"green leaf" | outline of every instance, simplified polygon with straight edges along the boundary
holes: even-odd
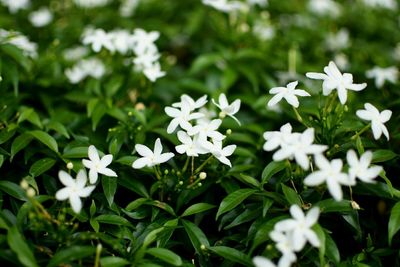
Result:
[[[87,146],[85,147],[74,147],[70,149],[66,150],[64,150],[63,157],[68,158],[86,158],[88,155],[88,148]]]
[[[262,184],[267,183],[268,181],[272,176],[286,168],[286,161],[280,161],[278,162],[272,161],[265,167],[262,173]]]
[[[73,247],[66,248],[59,251],[52,257],[47,266],[48,267],[54,267],[62,265],[64,266],[73,261],[94,255],[96,250],[96,248],[95,247],[87,246],[71,246]]]
[[[325,233],[322,228],[319,224],[316,224],[312,227],[318,238],[320,242],[319,253],[320,262],[320,266],[325,266],[325,262],[326,244],[326,240]]]
[[[221,61],[223,60],[222,56],[218,53],[209,53],[207,54],[203,54],[196,58],[193,62],[189,72],[192,74],[195,74],[200,72],[219,61]]]
[[[231,210],[237,206],[241,203],[247,198],[258,191],[259,190],[249,189],[240,189],[225,197],[222,201],[217,212],[216,219],[221,215]]]
[[[222,257],[230,261],[246,266],[253,266],[251,259],[251,258],[242,252],[236,249],[224,246],[213,246],[215,247],[210,247],[207,249]]]
[[[326,243],[325,241],[326,251],[326,256],[332,260],[335,264],[336,267],[340,262],[340,253],[338,248],[336,244],[329,234],[325,233]]]
[[[58,147],[57,143],[54,138],[45,132],[44,131],[34,130],[36,131],[32,131],[28,132],[29,134],[45,145],[55,152],[58,153]]]
[[[52,158],[45,158],[40,160],[39,160],[33,164],[30,168],[29,173],[34,177],[36,177],[42,174],[48,170],[53,167],[56,162],[56,160]]]
[[[120,216],[111,214],[104,214],[96,217],[95,220],[99,222],[100,223],[116,225],[120,225],[125,226],[132,227],[132,224],[126,219]]]
[[[43,126],[37,113],[31,108],[23,108],[21,112],[17,122],[18,124],[26,120],[33,124],[42,129],[43,127]]]
[[[15,225],[10,228],[9,229],[7,235],[7,240],[11,250],[15,252],[21,264],[28,267],[36,267],[40,266],[37,263],[33,253],[26,242],[23,236],[18,230],[17,226]]]
[[[102,183],[103,191],[106,197],[108,203],[111,208],[117,188],[117,177],[113,177],[103,176],[102,179]]]
[[[11,146],[11,159],[10,157],[11,161],[15,155],[21,150],[23,149],[32,141],[33,137],[26,133],[23,133],[14,139]]]
[[[380,149],[373,152],[373,157],[371,163],[375,163],[384,162],[388,161],[398,156],[398,155],[391,150]]]
[[[301,200],[299,196],[294,189],[291,188],[283,184],[281,184],[283,193],[284,193],[286,199],[290,205],[296,204],[301,207],[302,205]]]
[[[351,201],[347,200],[335,201],[337,200],[331,199],[327,199],[316,203],[315,206],[319,206],[321,213],[338,212],[338,213],[354,211],[351,205]]]
[[[203,232],[198,226],[191,222],[186,220],[182,220],[182,223],[185,229],[186,233],[187,233],[192,244],[196,251],[196,252],[201,254],[202,252],[201,246],[204,245],[206,248],[210,246],[209,242],[207,238]]]
[[[104,257],[100,259],[100,265],[103,267],[118,267],[125,266],[131,263],[127,260],[126,259],[114,256],[107,256],[109,257]]]
[[[216,206],[211,204],[205,203],[196,203],[198,204],[194,204],[186,209],[182,214],[181,217],[183,217],[199,213],[215,208]]]
[[[262,206],[254,208],[254,207],[246,209],[246,210],[236,217],[234,219],[230,224],[224,227],[226,230],[234,227],[247,222],[252,221],[259,217],[262,211]]]
[[[12,58],[22,67],[23,67],[26,72],[29,72],[31,68],[32,65],[30,61],[24,54],[22,50],[13,45],[9,44],[1,44],[0,47],[1,51],[8,55]]]
[[[1,190],[7,194],[17,199],[25,201],[27,200],[27,198],[23,189],[18,185],[12,182],[2,180],[4,181],[0,181],[0,190]]]
[[[0,153],[0,168],[1,168],[4,162],[4,155],[1,155]]]
[[[146,250],[146,254],[147,253],[161,260],[174,266],[180,266],[182,265],[182,261],[180,256],[169,250],[164,248],[150,248]]]
[[[397,202],[392,208],[389,220],[388,229],[388,239],[389,245],[391,245],[392,239],[395,234],[399,231],[400,227],[400,202]]]
[[[51,129],[62,135],[68,139],[70,138],[70,137],[67,130],[64,125],[59,122],[55,121],[51,121],[46,125],[48,129]]]
[[[256,179],[250,176],[246,175],[242,173],[240,173],[240,178],[239,180],[243,181],[245,183],[253,186],[259,188],[260,186],[260,182]]]
[[[145,248],[157,239],[158,234],[164,231],[165,227],[161,227],[156,229],[155,229],[148,233],[145,238],[143,242],[142,248]]]

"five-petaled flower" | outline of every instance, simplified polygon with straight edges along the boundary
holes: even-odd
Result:
[[[330,61],[328,66],[324,67],[324,73],[320,73],[310,72],[306,73],[306,77],[313,79],[323,80],[323,94],[326,96],[330,94],[335,89],[337,90],[339,99],[341,104],[345,104],[347,100],[347,90],[360,91],[366,88],[367,84],[366,83],[360,84],[353,84],[353,75],[349,73],[342,74],[333,61]]]
[[[73,179],[68,173],[64,171],[60,171],[58,175],[61,182],[65,187],[57,191],[55,196],[57,200],[63,201],[64,200],[69,199],[72,208],[75,213],[79,213],[82,207],[82,202],[80,198],[88,197],[95,188],[95,186],[91,185],[86,187],[87,177],[85,170],[81,169],[78,173],[76,179]]]
[[[371,121],[371,126],[374,138],[377,140],[381,137],[382,133],[386,136],[387,140],[389,140],[389,133],[385,125],[383,124],[386,123],[391,117],[392,113],[393,112],[389,110],[385,110],[381,112],[379,112],[379,111],[376,107],[369,103],[365,103],[364,108],[365,106],[365,110],[358,110],[355,114],[360,118],[364,120]]]
[[[298,86],[298,81],[295,81],[290,83],[285,87],[275,87],[271,89],[270,89],[269,93],[272,94],[276,94],[268,101],[268,106],[271,107],[275,105],[279,102],[284,98],[289,104],[296,108],[300,107],[299,106],[299,102],[297,96],[310,96],[310,94],[304,90],[300,89],[296,89],[297,84]]]
[[[167,161],[174,157],[174,154],[170,152],[166,153],[162,153],[162,145],[159,137],[155,140],[154,151],[151,151],[148,147],[141,144],[136,144],[135,147],[136,150],[142,157],[133,162],[132,167],[136,169],[138,169],[142,168],[146,166],[148,167],[152,167],[158,165]]]
[[[353,150],[349,150],[347,153],[347,162],[349,165],[349,175],[354,181],[357,177],[362,181],[368,183],[372,183],[375,181],[372,179],[376,178],[383,169],[381,166],[375,166],[369,167],[371,163],[373,155],[371,151],[367,151],[360,156],[360,159],[357,158],[357,153]]]
[[[90,169],[89,172],[89,180],[91,184],[93,184],[97,182],[98,176],[99,173],[110,177],[117,177],[117,174],[112,170],[106,167],[112,162],[113,156],[110,154],[103,156],[100,160],[99,154],[95,146],[91,145],[88,150],[88,156],[90,160],[84,159],[82,161],[83,165],[87,168]]]
[[[223,93],[222,92],[219,96],[218,103],[213,99],[212,100],[213,103],[221,110],[220,115],[221,118],[223,118],[227,115],[232,118],[240,125],[241,125],[239,120],[234,116],[233,115],[237,113],[239,111],[241,103],[241,100],[239,99],[236,100],[230,104],[229,104],[225,94]]]

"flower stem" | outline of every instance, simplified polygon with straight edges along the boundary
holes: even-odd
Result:
[[[213,155],[212,155],[204,161],[194,172],[193,175],[195,175],[200,172],[203,168],[213,157]]]
[[[371,124],[370,123],[368,124],[362,129],[351,137],[351,140],[353,140],[357,138],[359,136],[364,132],[370,128]]]
[[[182,174],[186,172],[189,162],[190,158],[191,157],[187,157],[186,161],[182,170]]]

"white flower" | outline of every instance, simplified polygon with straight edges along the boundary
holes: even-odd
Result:
[[[249,8],[243,3],[238,1],[218,0],[202,0],[202,4],[210,6],[222,12],[228,13],[233,12],[241,11],[245,11]]]
[[[194,135],[198,135],[198,139],[206,141],[208,137],[212,138],[214,140],[218,141],[222,141],[225,137],[224,135],[217,131],[222,122],[223,121],[219,119],[215,119],[211,121],[212,122],[201,124],[195,125],[195,126],[188,130],[188,134],[192,136]]]
[[[77,179],[73,179],[68,173],[64,171],[60,171],[58,175],[61,182],[65,187],[57,191],[55,196],[57,200],[63,201],[64,200],[69,199],[72,208],[75,213],[79,213],[82,207],[82,203],[80,198],[84,197],[88,197],[95,188],[95,186],[89,186],[85,187],[87,180],[87,176],[85,170],[80,170],[77,175]]]
[[[0,2],[4,5],[8,7],[10,13],[17,13],[19,10],[26,9],[30,6],[31,3],[30,0],[0,0]]]
[[[347,153],[347,161],[349,165],[349,175],[354,181],[356,177],[362,181],[368,183],[372,183],[375,181],[372,179],[376,178],[383,169],[381,166],[375,166],[369,167],[371,163],[373,155],[371,151],[367,151],[361,155],[359,161],[356,153],[354,150],[349,150]]]
[[[290,123],[286,123],[285,125],[281,126],[280,131],[268,131],[264,132],[263,136],[266,141],[267,142],[263,145],[263,149],[266,151],[270,151],[274,150],[283,144],[288,143],[289,143],[292,138],[294,138],[294,136],[292,133],[292,127]]]
[[[378,88],[382,88],[385,82],[386,81],[387,81],[394,84],[397,83],[398,77],[398,69],[394,66],[386,68],[383,68],[376,66],[375,67],[371,69],[366,72],[366,77],[371,79],[375,79],[375,86]]]
[[[146,70],[144,69],[149,69],[153,67],[154,63],[156,63],[160,57],[160,54],[156,53],[142,53],[133,59],[133,62],[135,65],[136,70],[141,71]]]
[[[295,81],[288,84],[287,87],[275,87],[271,89],[270,89],[269,93],[271,94],[275,94],[276,95],[272,97],[268,103],[269,108],[270,107],[275,105],[283,99],[281,98],[285,98],[288,103],[296,108],[298,108],[299,104],[299,102],[296,96],[310,96],[310,94],[304,90],[300,89],[296,89],[297,84],[298,86],[298,81]]]
[[[318,171],[315,171],[307,176],[304,181],[304,184],[310,186],[316,186],[326,182],[328,189],[330,193],[336,201],[342,200],[343,194],[341,189],[341,185],[345,185],[350,186],[355,184],[355,181],[350,178],[347,174],[342,172],[342,168],[343,164],[341,159],[335,159],[330,162],[322,155],[315,155],[315,162],[319,169]]]
[[[82,43],[86,45],[91,45],[93,51],[98,53],[99,52],[100,52],[103,47],[111,52],[115,52],[115,48],[113,43],[111,39],[111,36],[102,29],[89,29],[88,31],[87,29],[83,35]]]
[[[220,117],[224,117],[227,115],[234,119],[239,125],[241,125],[240,124],[239,120],[235,117],[233,115],[237,113],[239,111],[241,103],[240,99],[238,99],[233,102],[229,105],[225,94],[223,93],[222,93],[219,95],[218,104],[213,98],[212,101],[221,111],[220,113]]]
[[[271,231],[269,235],[274,242],[276,243],[276,247],[282,254],[282,255],[278,263],[278,267],[289,267],[291,266],[293,262],[295,262],[297,258],[295,252],[294,254],[293,242],[292,238],[289,236],[293,233],[284,233],[280,231],[275,230]]]
[[[170,152],[166,153],[162,153],[162,145],[159,137],[155,140],[154,151],[152,151],[146,146],[139,144],[135,144],[135,148],[138,153],[142,158],[137,159],[132,165],[133,168],[138,169],[142,168],[146,166],[148,167],[152,167],[168,161],[169,160],[174,156],[174,154]]]
[[[253,6],[257,5],[261,7],[266,7],[268,4],[268,0],[247,0],[248,3]]]
[[[154,43],[159,37],[160,33],[156,31],[147,32],[142,29],[135,29],[133,34],[132,39],[134,43],[134,51],[136,55],[147,54],[154,54],[158,53],[158,50]]]
[[[318,221],[319,213],[319,208],[315,207],[308,211],[307,215],[304,214],[300,207],[296,205],[292,205],[290,208],[290,212],[293,218],[284,220],[279,222],[275,225],[275,230],[283,232],[291,232],[289,236],[293,249],[297,252],[301,251],[304,247],[308,240],[314,247],[320,247],[320,242],[315,232],[310,228]]]
[[[173,118],[167,128],[167,133],[172,133],[178,126],[179,125],[182,129],[186,130],[190,130],[193,126],[188,122],[191,120],[200,118],[204,116],[202,113],[194,112],[196,113],[191,113],[191,109],[189,103],[185,101],[183,101],[180,109],[175,108],[171,107],[167,107],[166,106],[165,111],[167,115]]]
[[[120,6],[119,10],[119,14],[123,17],[129,17],[133,15],[140,3],[140,0],[123,0]]]
[[[110,0],[73,0],[73,1],[77,6],[85,8],[91,8],[100,7],[104,6],[110,2]]]
[[[388,8],[386,9],[396,10],[397,8],[397,2],[394,0],[363,0],[364,4],[373,8]]]
[[[258,38],[263,41],[267,41],[273,39],[275,36],[275,29],[271,24],[269,21],[260,20],[256,20],[254,23],[253,28],[253,32],[254,36]]]
[[[204,148],[208,149],[212,155],[216,158],[221,162],[231,167],[232,167],[230,160],[227,157],[233,154],[236,148],[236,145],[229,145],[223,148],[222,147],[222,141],[219,141],[213,140],[213,142],[207,142],[204,144]]]
[[[207,95],[202,96],[202,97],[195,101],[195,100],[188,95],[187,94],[183,94],[180,98],[181,98],[181,102],[177,102],[172,104],[173,107],[181,108],[183,102],[186,102],[189,106],[191,111],[203,107],[207,102]]]
[[[99,154],[95,146],[91,145],[88,149],[88,156],[90,160],[84,159],[82,161],[83,165],[87,168],[90,169],[89,172],[89,180],[91,184],[93,184],[97,182],[98,176],[99,173],[108,176],[113,177],[117,177],[117,174],[112,170],[106,167],[112,162],[113,156],[110,154],[103,156],[100,160]]]
[[[90,59],[85,59],[81,60],[71,68],[65,70],[65,74],[70,82],[74,84],[78,83],[82,80],[89,76],[98,79],[102,77],[105,73],[105,67],[103,63],[98,59],[94,58],[88,58]]]
[[[276,265],[270,260],[264,257],[260,256],[255,256],[252,260],[252,261],[255,266],[256,267],[276,267]]]
[[[335,88],[338,92],[339,99],[342,104],[345,104],[347,100],[347,90],[360,91],[366,88],[367,84],[366,83],[360,84],[353,84],[353,75],[349,73],[342,74],[333,61],[330,61],[328,66],[325,67],[324,70],[325,73],[320,73],[310,72],[306,73],[306,77],[313,79],[318,79],[323,80],[323,93],[325,96],[330,94]]]
[[[87,47],[81,46],[74,46],[76,47],[69,48],[64,50],[63,55],[64,59],[70,61],[76,61],[81,59],[87,55],[88,55],[90,51],[89,50]]]
[[[37,56],[37,44],[30,41],[27,37],[23,35],[19,32],[13,31],[7,31],[3,29],[0,29],[0,41],[4,41],[3,40],[7,43],[11,44],[22,50],[23,54],[32,58],[36,58]]]
[[[143,70],[143,74],[152,82],[154,82],[158,79],[164,76],[165,76],[166,73],[163,71],[161,71],[161,68],[159,62],[155,62],[152,66],[148,67]]]
[[[182,144],[175,147],[176,151],[181,154],[187,153],[186,154],[187,156],[191,156],[196,157],[200,154],[204,154],[208,152],[206,149],[204,149],[201,143],[198,139],[198,136],[194,136],[193,139],[185,132],[183,131],[178,131],[177,135],[179,140]]]
[[[343,28],[344,29],[340,29],[337,33],[329,33],[326,38],[325,42],[328,49],[334,51],[341,50],[346,48],[349,47],[350,44],[349,39],[349,32],[347,29]]]
[[[308,9],[312,12],[318,15],[325,16],[329,16],[336,17],[340,15],[340,8],[339,4],[332,0],[310,0],[308,4]]]
[[[38,10],[29,14],[29,19],[33,26],[38,27],[43,27],[47,25],[52,21],[53,17],[53,15],[48,8],[44,7],[43,7]]]
[[[392,113],[393,112],[389,110],[385,110],[381,112],[375,107],[371,104],[370,103],[366,103],[364,104],[365,110],[357,110],[356,115],[360,118],[364,120],[371,121],[371,126],[373,134],[373,135],[376,140],[379,139],[382,134],[383,133],[386,137],[388,141],[389,139],[389,134],[387,129],[385,125],[383,124],[386,123],[391,117]]]
[[[108,33],[108,35],[109,35],[114,48],[119,53],[124,55],[128,53],[128,51],[132,48],[133,44],[133,42],[131,34],[126,30],[114,30]]]

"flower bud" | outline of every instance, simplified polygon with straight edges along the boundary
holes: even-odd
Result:
[[[27,196],[31,198],[35,196],[36,194],[35,190],[31,187],[30,186],[27,190]]]
[[[226,133],[227,135],[231,135],[232,134],[232,130],[231,129],[227,129]]]
[[[20,182],[20,186],[25,190],[26,190],[30,187],[29,186],[28,182],[24,179]]]
[[[219,118],[222,119],[224,119],[226,117],[226,113],[223,111],[222,110],[219,114]]]
[[[68,170],[69,168],[69,170],[73,169],[74,166],[72,162],[68,162],[66,166]]]
[[[205,249],[206,251],[206,246],[203,244],[201,244],[200,249],[204,251]]]
[[[200,172],[199,177],[202,181],[203,180],[206,179],[207,175],[207,173],[205,172]]]
[[[353,209],[358,210],[362,209],[361,208],[358,203],[353,200],[352,202],[351,200],[351,205]]]

